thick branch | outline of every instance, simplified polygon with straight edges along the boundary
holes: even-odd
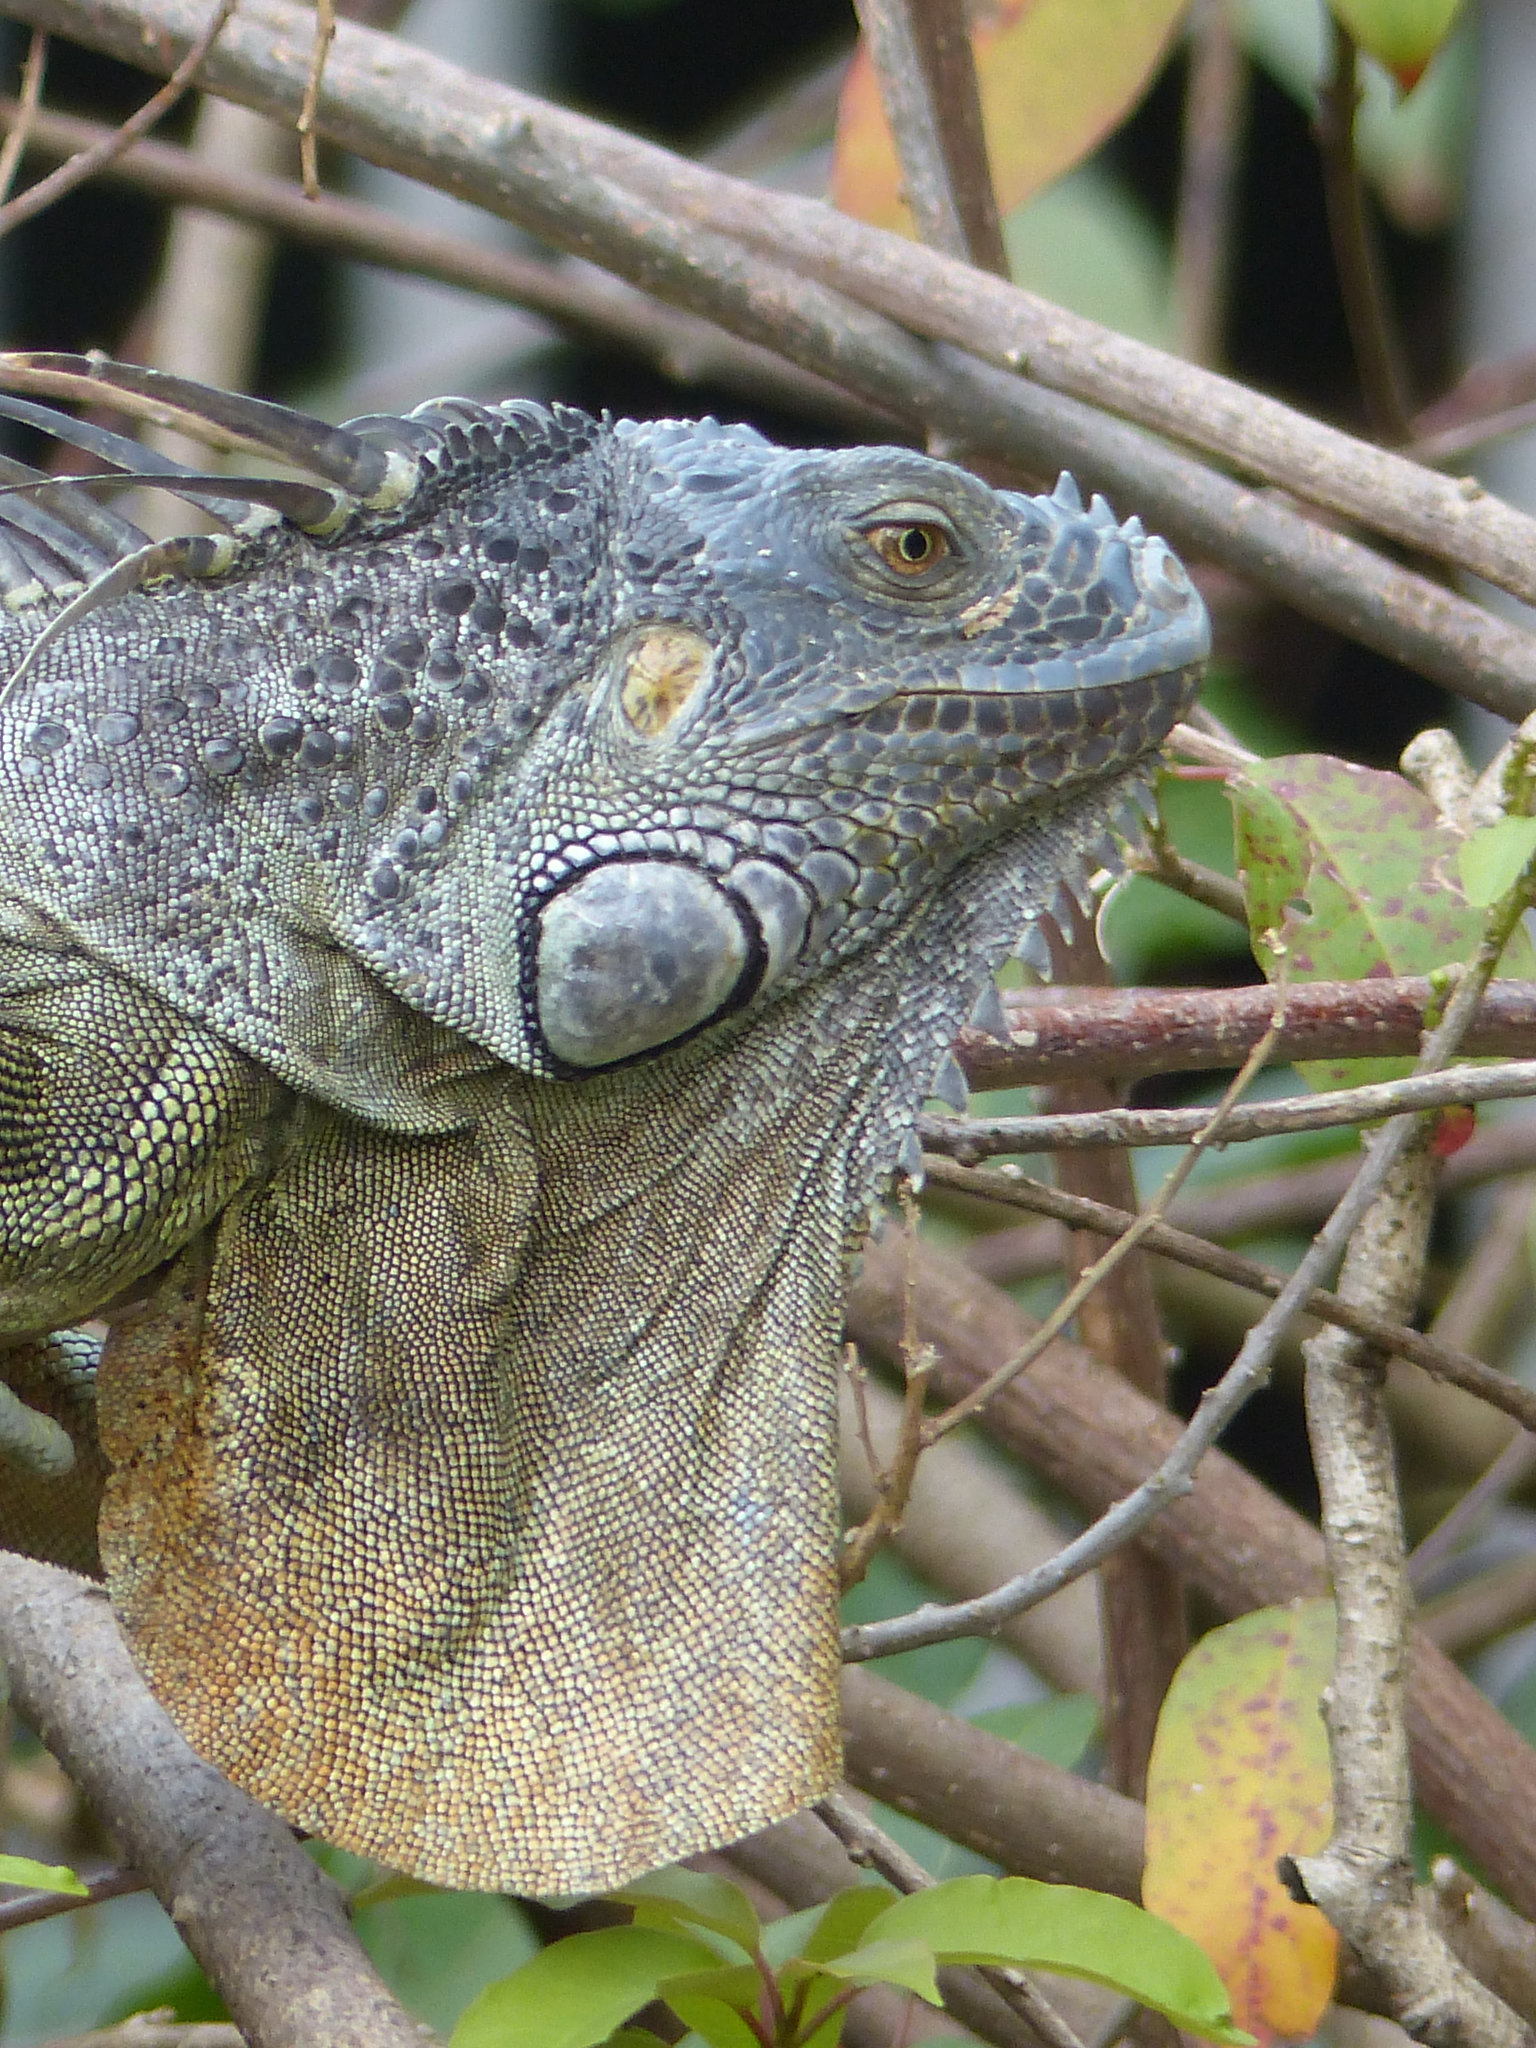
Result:
[[[1322,1907],[1355,1951],[1389,1988],[1394,2015],[1412,2035],[1439,2048],[1530,2048],[1532,2032],[1458,1961],[1413,1890],[1412,1793],[1405,1708],[1411,1607],[1393,1449],[1380,1392],[1385,1365],[1348,1336],[1330,1330],[1306,1345],[1308,1430],[1322,1494],[1324,1538],[1338,1607],[1338,1654],[1324,1705],[1332,1754],[1334,1815],[1332,1840],[1322,1853],[1295,1860],[1306,1898]],[[1406,1316],[1417,1301],[1433,1208],[1433,1165],[1423,1140],[1405,1155],[1353,1238],[1340,1291],[1379,1313]]]
[[[1005,1047],[974,1028],[963,1031],[955,1049],[972,1089],[1000,1089],[1093,1073],[1135,1079],[1149,1074],[1237,1067],[1259,1041],[1273,1016],[1273,994],[1266,985],[1228,989],[1012,990],[1002,996],[1014,1043]],[[1417,1054],[1427,1012],[1440,1006],[1426,977],[1297,984],[1289,989],[1275,1062]],[[1463,1048],[1468,1055],[1536,1059],[1536,983],[1496,981],[1486,990]]]
[[[303,1853],[287,1828],[191,1752],[134,1669],[101,1590],[57,1569],[7,1554],[0,1556],[0,1656],[16,1707],[59,1758],[136,1867],[144,1872],[189,1947],[216,1985],[252,2048],[427,2048],[430,2037],[390,1998],[352,1933],[337,1889]]]

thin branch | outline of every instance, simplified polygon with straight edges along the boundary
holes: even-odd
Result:
[[[1505,414],[1536,404],[1536,349],[1526,348],[1513,354],[1474,365],[1451,390],[1419,412],[1412,423],[1415,436],[1414,452],[1417,456],[1423,443],[1464,430],[1475,431],[1484,423]]]
[[[1411,1604],[1392,1441],[1381,1400],[1384,1360],[1363,1354],[1358,1340],[1332,1329],[1307,1342],[1307,1424],[1322,1496],[1323,1529],[1337,1604],[1339,1650],[1323,1704],[1332,1755],[1333,1821],[1331,1840],[1320,1853],[1281,1861],[1294,1895],[1320,1907],[1390,1993],[1393,2015],[1411,2035],[1438,2048],[1531,2048],[1532,2031],[1461,1963],[1414,1892],[1412,1855],[1413,1794],[1406,1703]],[[1392,1316],[1410,1312],[1418,1295],[1433,1209],[1433,1162],[1422,1129],[1417,1146],[1401,1145],[1392,1171],[1353,1236],[1340,1283],[1345,1297]]]
[[[1013,1476],[966,1433],[927,1449],[919,1463],[910,1504],[892,1546],[912,1569],[948,1599],[962,1599],[994,1588],[1025,1566],[1052,1556],[1062,1539],[1061,1523],[1034,1502]],[[1001,1641],[1057,1690],[1102,1695],[1104,1687],[1094,1589],[1083,1582],[1063,1597],[1036,1610],[1002,1632]],[[869,1462],[853,1437],[850,1399],[843,1403],[842,1491],[845,1503],[855,1515],[874,1505]],[[899,1398],[863,1372],[862,1396],[876,1444],[892,1442],[902,1410]]]
[[[1419,1607],[1418,1625],[1449,1656],[1461,1660],[1536,1619],[1536,1556],[1523,1555],[1481,1573]]]
[[[896,1440],[884,1468],[875,1465],[866,1414],[862,1416],[866,1449],[870,1454],[875,1501],[860,1526],[846,1533],[839,1563],[840,1584],[846,1590],[862,1581],[876,1553],[900,1527],[908,1507],[920,1458],[926,1446],[924,1415],[927,1386],[933,1367],[932,1353],[913,1339],[902,1347],[904,1385]],[[909,1190],[902,1189],[909,1243],[915,1243],[917,1231],[917,1205]]]
[[[904,194],[924,243],[1006,278],[1008,270],[988,160],[965,0],[855,0],[900,165]]]
[[[114,1867],[87,1881],[86,1896],[39,1891],[26,1892],[0,1901],[0,1933],[61,1916],[117,1897],[149,1890],[148,1880],[132,1868]]]
[[[1104,1748],[1107,1780],[1123,1793],[1142,1798],[1161,1705],[1189,1643],[1184,1586],[1162,1563],[1138,1546],[1125,1546],[1098,1573],[1100,1633],[1105,1670]],[[1068,1236],[1067,1276],[1079,1298],[1078,1331],[1082,1342],[1150,1398],[1167,1405],[1170,1352],[1148,1263],[1143,1259],[1074,1232]],[[1061,1184],[1073,1193],[1136,1210],[1138,1199],[1131,1154],[1116,1146],[1064,1156],[1058,1165]],[[1051,944],[1052,977],[1105,988],[1111,979],[1098,945],[1095,925],[1075,904]],[[1052,1110],[1089,1111],[1121,1102],[1119,1081],[1071,1079],[1051,1091],[1046,1106]],[[1163,1215],[1178,1189],[1166,1183],[1151,1208]],[[1235,1087],[1240,1090],[1259,1070],[1251,1058]],[[1184,1160],[1175,1171],[1182,1181],[1193,1162]]]
[[[1536,1392],[1468,1353],[1389,1319],[1377,1317],[1319,1287],[1306,1298],[1303,1313],[1353,1333],[1395,1357],[1403,1358],[1446,1384],[1458,1386],[1512,1417],[1526,1430],[1536,1432]],[[985,1195],[990,1199],[1021,1207],[1113,1239],[1138,1220],[1132,1213],[1077,1197],[1025,1177],[958,1167],[936,1157],[927,1162],[931,1184]],[[1276,1300],[1287,1283],[1283,1275],[1187,1231],[1159,1221],[1141,1237],[1143,1249]]]
[[[1250,1104],[1232,1113],[1221,1134],[1225,1144],[1285,1133],[1370,1123],[1387,1116],[1463,1104],[1523,1098],[1536,1094],[1536,1059],[1408,1076],[1396,1081]],[[1063,1150],[1105,1145],[1160,1146],[1195,1138],[1211,1114],[1205,1109],[1140,1110],[1117,1108],[1085,1113],[966,1119],[927,1113],[918,1120],[923,1145],[968,1162],[1004,1153]]]
[[[874,1629],[898,1632],[901,1648],[983,1628],[1039,1600],[1093,1566],[1160,1515],[1172,1499],[1191,1490],[1196,1466],[1235,1414],[1267,1379],[1277,1347],[1392,1175],[1418,1133],[1415,1118],[1401,1114],[1383,1128],[1345,1194],[1267,1310],[1247,1334],[1232,1365],[1215,1388],[1206,1391],[1190,1424],[1158,1469],[1062,1551],[1052,1564],[966,1606],[968,1626],[959,1626],[957,1610],[948,1610],[942,1625],[931,1609],[890,1622],[844,1632],[844,1658],[853,1662],[874,1654],[889,1654],[897,1636],[871,1637]],[[1418,1058],[1419,1072],[1431,1072],[1454,1053],[1521,913],[1518,890],[1512,890],[1490,913],[1483,942]],[[886,1642],[879,1652],[869,1647],[871,1640]],[[1005,1367],[992,1376],[1001,1386]],[[1536,737],[1521,731],[1528,746]]]
[[[1226,1138],[1239,1101],[1269,1057],[1283,1023],[1284,990],[1276,990],[1271,1028],[1255,1047],[1215,1108],[1206,1112],[1186,1151],[1165,1178],[1153,1202],[1141,1213],[1133,1216],[1101,1257],[1087,1266],[1022,1351],[981,1385],[925,1427],[928,1440],[935,1441],[982,1408],[1011,1379],[1024,1370],[1069,1323],[1099,1284],[1157,1229],[1168,1208],[1207,1149]]]
[[[247,2048],[244,2038],[234,2026],[216,2022],[182,2022],[175,2019],[169,2007],[134,2015],[119,2025],[84,2035],[52,2038],[37,2048]]]
[[[1181,855],[1172,845],[1163,830],[1153,828],[1146,851],[1132,849],[1126,863],[1127,871],[1160,882],[1246,928],[1246,905],[1241,884],[1230,877]]]
[[[1188,33],[1189,71],[1185,94],[1180,182],[1174,229],[1173,304],[1178,353],[1204,366],[1216,362],[1221,350],[1237,186],[1237,171],[1248,97],[1248,65],[1223,0],[1201,0],[1191,15]]]
[[[300,147],[301,180],[306,198],[313,200],[320,196],[316,120],[327,55],[335,37],[337,25],[335,0],[315,0],[316,20],[309,69],[306,79],[304,95],[296,126]]]
[[[1180,539],[1325,621],[1505,715],[1520,718],[1536,703],[1536,640],[1467,601],[1091,408],[1116,409],[1409,544],[1466,566],[1521,595],[1536,597],[1536,523],[1491,498],[1297,415],[1273,401],[1097,327],[973,269],[791,196],[750,187],[415,50],[343,22],[327,68],[323,131],[335,142],[517,221],[838,382],[867,401],[1037,475],[1072,461]],[[210,86],[289,121],[302,100],[305,13],[283,0],[246,0],[210,59]],[[7,0],[14,14],[146,66],[191,39],[189,0]],[[857,318],[848,299],[817,297],[813,279],[826,277],[938,339],[959,341],[999,364],[1029,363],[1030,384],[973,358],[916,347],[894,327]],[[761,249],[767,239],[779,265],[744,264],[734,234]]]
[[[35,28],[30,37],[28,51],[22,70],[20,99],[15,105],[15,114],[0,152],[0,206],[10,193],[37,117],[46,66],[48,37]]]
[[[239,0],[216,0],[213,15],[163,86],[96,148],[72,159],[20,195],[0,205],[0,236],[39,214],[85,182],[154,126],[186,93],[234,11]]]
[[[1334,60],[1331,76],[1320,94],[1316,126],[1335,269],[1342,295],[1367,418],[1380,440],[1395,444],[1408,441],[1411,432],[1405,380],[1396,337],[1393,333],[1380,262],[1367,219],[1363,182],[1355,149],[1355,129],[1359,97],[1355,40],[1333,16]]]

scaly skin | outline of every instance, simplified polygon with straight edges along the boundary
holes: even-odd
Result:
[[[1013,497],[905,450],[793,454],[714,423],[602,426],[570,411],[444,403],[359,432],[415,465],[397,504],[348,510],[323,537],[273,524],[213,576],[166,578],[73,617],[17,678],[0,723],[0,1321],[17,1393],[48,1406],[48,1332],[109,1311],[98,1406],[108,1478],[100,1539],[111,1594],[146,1676],[196,1747],[299,1826],[439,1883],[540,1893],[584,1892],[741,1835],[816,1797],[837,1771],[833,1433],[840,1310],[848,1251],[980,986],[1069,878],[1099,864],[1105,826],[1191,696],[1207,636],[1200,604],[1163,545],[1074,500]],[[74,1504],[89,1503],[95,1456],[77,1382],[52,1404],[81,1443]],[[0,1536],[33,1543],[47,1480],[0,1500]],[[59,608],[57,597],[17,606],[7,632],[12,664]]]

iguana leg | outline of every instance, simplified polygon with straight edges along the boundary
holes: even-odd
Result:
[[[98,1338],[82,1330],[68,1330],[0,1349],[0,1548],[15,1550],[95,1576],[100,1572],[96,1526],[106,1467],[96,1434],[95,1381],[101,1346]]]
[[[18,938],[15,915],[0,909],[0,1386],[0,1543],[89,1569],[95,1565],[94,1514],[104,1470],[93,1422],[94,1341],[68,1327],[117,1303],[196,1234],[280,1144],[286,1094],[262,1069],[165,1005],[40,931]]]

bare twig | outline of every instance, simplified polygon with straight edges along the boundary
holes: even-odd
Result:
[[[1146,851],[1132,850],[1127,862],[1128,870],[1157,881],[1241,924],[1246,926],[1246,905],[1241,885],[1231,878],[1183,856],[1171,844],[1163,830],[1153,828]]]
[[[846,1534],[840,1560],[840,1582],[845,1590],[861,1581],[877,1551],[900,1526],[907,1509],[919,1461],[925,1447],[924,1412],[927,1387],[933,1364],[931,1353],[913,1339],[902,1352],[904,1387],[898,1429],[890,1457],[882,1468],[871,1463],[875,1500],[863,1523]],[[917,1205],[909,1189],[902,1189],[902,1199],[909,1242],[915,1242],[917,1230]],[[865,1445],[872,1455],[873,1448],[865,1419]]]
[[[664,374],[682,381],[714,380],[886,438],[903,431],[900,422],[861,403],[826,379],[800,370],[768,351],[734,339],[719,328],[661,305],[581,262],[554,262],[415,227],[378,207],[329,193],[309,202],[298,185],[248,168],[236,171],[159,140],[145,140],[105,166],[102,176],[155,196],[261,227],[344,258],[478,292],[483,296],[543,314],[564,329],[647,356]],[[113,131],[76,117],[50,112],[39,114],[28,143],[41,156],[61,157],[94,147]],[[0,99],[0,121],[15,121],[18,103]]]
[[[1527,1430],[1536,1431],[1536,1392],[1486,1364],[1483,1360],[1400,1323],[1371,1315],[1368,1311],[1318,1287],[1309,1294],[1302,1312],[1351,1332],[1394,1356],[1406,1359],[1436,1379],[1463,1389],[1512,1417]],[[1110,1236],[1125,1230],[1137,1219],[1133,1214],[1067,1194],[1026,1177],[957,1167],[937,1158],[928,1161],[931,1183],[975,1193]],[[1287,1283],[1284,1276],[1200,1237],[1160,1221],[1142,1235],[1142,1248],[1276,1300]]]
[[[1460,1660],[1536,1618],[1536,1556],[1520,1556],[1480,1574],[1419,1608],[1419,1625],[1447,1655]]]
[[[1357,82],[1355,41],[1337,18],[1333,18],[1334,60],[1331,76],[1320,94],[1316,125],[1335,268],[1341,289],[1367,417],[1378,438],[1396,445],[1410,437],[1406,384],[1390,320],[1379,260],[1366,214],[1364,188],[1355,151],[1355,123],[1360,94]]]
[[[341,1896],[281,1824],[193,1754],[151,1697],[133,1665],[101,1591],[57,1569],[7,1554],[0,1577],[0,1652],[15,1705],[53,1750],[169,1910],[184,1940],[214,1980],[251,2048],[310,2048],[321,2038],[332,2048],[426,2048],[426,2035],[387,1994],[348,1927]]]
[[[6,200],[11,190],[37,116],[46,66],[48,39],[41,31],[33,29],[21,77],[21,90],[12,121],[0,150],[0,206]]]
[[[1051,1556],[1061,1543],[1062,1528],[970,1435],[961,1432],[926,1450],[918,1466],[908,1507],[892,1545],[913,1570],[951,1600],[991,1590],[1026,1566]],[[1104,1679],[1092,1582],[1079,1582],[1061,1596],[1006,1626],[999,1639],[1060,1691],[1102,1693]],[[844,1400],[842,1482],[844,1502],[854,1514],[867,1513],[876,1500],[869,1473],[879,1469],[880,1456],[868,1457],[853,1437],[852,1398]],[[860,1388],[869,1431],[877,1447],[892,1443],[899,1428],[903,1404],[880,1383],[866,1377]]]
[[[216,0],[213,15],[161,88],[95,149],[76,156],[20,195],[0,205],[0,236],[45,210],[69,192],[78,188],[114,157],[125,151],[183,97],[234,11],[239,0]]]
[[[1223,1144],[1283,1133],[1368,1123],[1395,1114],[1487,1101],[1517,1099],[1536,1094],[1536,1059],[1409,1076],[1400,1080],[1252,1104],[1233,1112],[1222,1130]],[[1194,1138],[1204,1127],[1210,1111],[1199,1107],[1186,1110],[1111,1109],[1087,1113],[964,1119],[938,1114],[924,1114],[918,1127],[924,1145],[967,1161],[1001,1154],[1074,1149],[1086,1146],[1171,1144]]]
[[[131,1868],[113,1868],[87,1881],[86,1896],[37,1891],[27,1892],[0,1901],[0,1933],[60,1916],[120,1896],[141,1892],[149,1888],[147,1879]]]
[[[53,2038],[40,2044],[38,2048],[247,2048],[244,2038],[234,2026],[217,2022],[182,2022],[175,2019],[169,2007],[134,2015],[117,2026],[83,2035]]]
[[[1183,1585],[1161,1562],[1139,1546],[1127,1545],[1106,1559],[1099,1573],[1101,1635],[1106,1676],[1104,1740],[1107,1780],[1123,1793],[1142,1798],[1161,1705],[1189,1642]],[[1126,1256],[1094,1235],[1073,1231],[1068,1238],[1067,1276],[1079,1298],[1078,1327],[1082,1342],[1150,1398],[1165,1404],[1171,1350],[1166,1340],[1148,1262],[1138,1255]],[[1134,1212],[1139,1203],[1130,1153],[1118,1146],[1062,1156],[1057,1169],[1063,1188]],[[1110,976],[1098,946],[1095,925],[1074,905],[1051,944],[1053,979],[1108,986]],[[1104,1079],[1070,1079],[1051,1091],[1046,1106],[1054,1111],[1091,1111],[1120,1102],[1119,1083]],[[1161,1216],[1178,1190],[1170,1184],[1162,1189],[1152,1207]],[[1251,1060],[1237,1086],[1241,1088],[1258,1070]]]
[[[988,161],[965,0],[855,0],[901,166],[904,193],[924,243],[1004,277],[1008,271]]]
[[[337,26],[335,0],[315,0],[316,20],[310,63],[302,104],[296,125],[300,148],[301,179],[306,197],[313,200],[320,196],[317,143],[315,125],[326,60]]]
[[[1224,319],[1239,153],[1246,111],[1249,69],[1222,0],[1201,0],[1191,14],[1189,29],[1189,73],[1185,96],[1182,156],[1174,236],[1173,303],[1178,352],[1193,361],[1210,366],[1219,356]]]

